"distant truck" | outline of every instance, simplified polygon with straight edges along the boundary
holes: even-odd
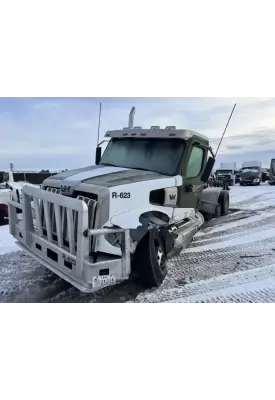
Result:
[[[270,174],[269,180],[269,184],[271,185],[275,185],[275,159],[272,159],[271,162],[270,167],[270,171],[269,176]]]
[[[228,163],[222,163],[221,162],[220,167],[216,172],[216,178],[220,181],[229,185],[230,186],[234,186],[236,182],[236,162],[232,162]]]
[[[257,186],[261,184],[262,178],[262,165],[261,161],[253,160],[255,161],[247,161],[243,162],[242,167],[240,178],[240,184],[241,186],[248,185],[252,185]]]

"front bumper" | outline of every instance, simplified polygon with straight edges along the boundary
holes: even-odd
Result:
[[[9,206],[9,217],[10,232],[17,240],[19,246],[40,263],[60,277],[67,281],[81,291],[89,293],[118,282],[128,279],[131,271],[130,260],[130,235],[128,230],[116,229],[89,229],[88,216],[88,208],[84,201],[63,196],[26,185],[22,190],[23,200],[22,204],[10,201]],[[114,232],[123,232],[122,257],[98,254],[96,261],[90,254],[91,236],[98,236]],[[19,221],[16,212],[17,208],[22,208],[22,220]],[[45,217],[45,227],[41,218],[41,210],[43,206]],[[67,215],[66,231],[61,217]],[[77,225],[74,224],[77,214]],[[51,215],[50,209],[55,210]],[[68,236],[66,241],[64,235]],[[54,225],[56,229],[53,233]]]

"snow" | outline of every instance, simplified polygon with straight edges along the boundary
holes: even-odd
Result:
[[[197,288],[198,284],[191,284],[186,286],[182,297],[179,290],[173,299],[166,301],[169,302],[217,302],[216,298],[223,302],[231,302],[230,299],[236,299],[238,302],[246,300],[250,303],[251,297],[254,301],[261,302],[266,302],[270,300],[275,301],[275,264],[266,267],[262,267],[251,270],[226,275],[226,277],[222,276],[215,279],[206,280]],[[196,291],[201,293],[192,295]]]
[[[244,219],[240,219],[236,221],[230,222],[226,224],[221,225],[211,229],[211,233],[216,233],[225,231],[240,226],[244,226],[248,224],[249,223],[257,222],[270,217],[270,212],[262,212],[262,213],[250,216]],[[202,237],[206,235],[207,231],[203,232],[198,232],[195,237]],[[240,211],[240,212],[235,213],[235,215],[240,215],[244,214]],[[275,210],[274,208],[273,214],[275,215]]]
[[[20,250],[20,248],[16,245],[15,240],[11,234],[10,236],[9,230],[9,226],[0,226],[0,255],[2,255],[16,251]]]
[[[251,233],[251,230],[242,236],[235,237],[234,233],[231,235],[227,235],[227,240],[221,241],[217,243],[212,244],[208,244],[208,240],[212,240],[210,239],[200,241],[196,243],[201,243],[201,246],[193,248],[186,249],[185,252],[190,253],[200,252],[204,250],[204,249],[208,251],[210,250],[226,248],[239,245],[247,244],[274,237],[274,243],[275,241],[275,228],[271,228],[264,231],[258,231]]]
[[[42,266],[24,252],[19,249],[9,231],[8,226],[0,227],[0,302],[117,302],[133,301],[140,302],[253,302],[275,301],[275,267],[274,263],[275,247],[275,187],[267,184],[262,184],[258,186],[244,187],[237,185],[230,187],[230,203],[235,212],[227,216],[210,221],[195,235],[194,240],[188,249],[184,250],[180,255],[169,261],[167,276],[160,287],[147,290],[132,281],[99,291],[94,294],[85,294],[80,292]]]
[[[230,188],[230,204],[231,208],[239,209],[244,210],[262,210],[266,208],[275,206],[275,186],[271,186],[267,183],[256,186],[242,186],[236,185]]]

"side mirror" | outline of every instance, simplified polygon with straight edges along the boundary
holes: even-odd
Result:
[[[95,164],[97,165],[99,164],[101,159],[102,149],[101,147],[97,147],[96,150],[95,160]]]
[[[206,183],[207,182],[209,178],[215,163],[215,159],[213,157],[209,157],[204,170],[201,177],[201,181]]]

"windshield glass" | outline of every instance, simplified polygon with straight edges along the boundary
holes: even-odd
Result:
[[[112,166],[152,171],[167,175],[176,175],[178,172],[183,153],[185,149],[185,141],[180,139],[160,139],[138,138],[113,138],[109,143],[102,157],[100,164],[110,165]]]
[[[257,172],[259,171],[259,167],[246,167],[242,169],[242,172],[246,172],[250,171],[253,172]]]

